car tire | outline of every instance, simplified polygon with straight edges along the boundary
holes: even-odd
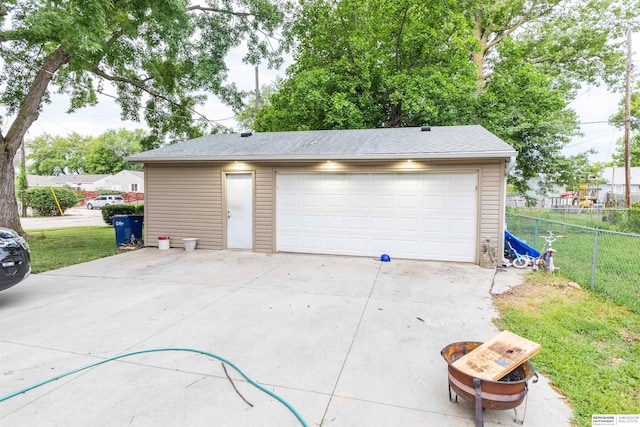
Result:
[[[93,205],[90,203],[87,204],[87,209],[93,210]]]

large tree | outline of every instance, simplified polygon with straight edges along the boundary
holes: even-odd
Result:
[[[227,72],[225,57],[230,49],[246,41],[249,53],[246,60],[253,63],[273,53],[266,36],[273,33],[282,19],[277,6],[266,0],[204,0],[200,2],[185,0],[149,0],[127,1],[103,0],[10,0],[0,4],[0,104],[4,109],[0,119],[0,225],[22,231],[18,215],[14,186],[13,159],[28,129],[37,119],[43,103],[49,101],[49,91],[53,88],[68,95],[70,100],[69,111],[97,103],[97,94],[109,81],[115,88],[123,119],[139,120],[143,116],[151,130],[146,143],[147,149],[156,146],[167,136],[177,138],[216,130],[215,125],[196,113],[194,108],[204,101],[206,94],[213,94],[223,101],[234,104],[241,99],[234,85],[226,84]]]
[[[27,157],[29,161],[28,172],[39,175],[86,174],[115,174],[125,169],[134,170],[139,170],[139,165],[132,165],[125,161],[124,158],[142,151],[141,142],[146,136],[146,132],[140,129],[132,131],[125,129],[111,129],[96,137],[82,136],[76,133],[72,133],[65,137],[46,134],[37,137],[26,143],[28,153]]]
[[[85,162],[87,147],[91,141],[90,137],[82,136],[76,133],[71,133],[67,137],[55,136],[45,134],[35,138],[34,140],[26,142],[27,152],[27,159],[29,163],[27,170],[30,173],[38,175],[51,175],[80,174],[84,172],[83,166]]]
[[[567,107],[581,83],[618,84],[624,66],[621,36],[627,28],[638,26],[638,0],[593,0],[586,2],[566,0],[473,0],[458,2],[435,0],[307,0],[298,9],[292,32],[296,40],[295,62],[287,71],[287,77],[278,84],[276,92],[255,117],[254,126],[258,131],[384,127],[422,125],[481,124],[515,147],[519,153],[517,168],[509,180],[521,191],[526,191],[532,178],[543,176],[543,183],[562,182],[571,166],[584,161],[584,156],[573,159],[562,157],[562,147],[578,132],[577,115]]]

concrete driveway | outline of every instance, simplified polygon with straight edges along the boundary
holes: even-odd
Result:
[[[467,264],[393,260],[388,264],[369,258],[197,250],[193,252],[148,248],[36,275],[0,295],[0,398],[45,379],[118,354],[140,350],[173,347],[191,348],[211,352],[232,361],[251,378],[289,402],[310,426],[474,426],[474,406],[466,402],[452,403],[448,399],[446,365],[439,351],[450,342],[489,339],[498,332],[492,322],[495,312],[489,295],[495,272]],[[10,426],[162,426],[295,426],[301,424],[285,406],[256,388],[229,367],[230,382],[218,360],[196,353],[176,351],[135,355],[74,374],[0,403],[0,424]],[[568,425],[571,412],[543,378],[536,384],[530,384],[525,426]],[[485,411],[485,425],[513,425],[513,411]],[[235,386],[252,407],[234,391]]]

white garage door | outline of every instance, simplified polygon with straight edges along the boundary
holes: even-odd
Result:
[[[289,252],[376,256],[385,253],[397,258],[423,259],[471,262],[475,260],[477,212],[476,201],[476,173],[349,174],[278,174],[277,176],[277,251]]]

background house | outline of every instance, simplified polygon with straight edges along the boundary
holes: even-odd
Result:
[[[157,246],[158,236],[170,236],[172,246],[182,245],[181,238],[198,237],[198,248],[217,249],[244,249],[262,252],[290,252],[353,255],[380,257],[383,253],[399,258],[478,262],[487,238],[498,248],[502,248],[506,176],[517,154],[514,149],[480,126],[437,127],[264,133],[252,135],[222,134],[210,135],[131,156],[126,161],[145,163],[145,243]]]
[[[605,167],[602,173],[602,177],[606,182],[598,186],[601,188],[600,198],[608,203],[613,201],[618,202],[625,202],[625,169],[622,167]],[[636,202],[640,201],[640,167],[630,167],[630,193],[632,202]]]
[[[97,180],[94,184],[95,188],[99,190],[112,190],[126,192],[137,192],[144,193],[144,172],[124,170],[113,175],[109,175]]]
[[[62,185],[55,180],[56,176],[52,176],[38,175],[27,174],[27,179],[28,187],[52,187],[50,186],[58,187]]]
[[[77,191],[94,192],[101,190],[110,190],[122,192],[131,192],[144,193],[144,172],[123,170],[114,175],[105,174],[67,175],[51,176],[27,175],[27,179],[29,187],[61,187],[65,186]]]
[[[56,187],[68,187],[77,191],[97,191],[96,182],[109,176],[104,174],[91,174],[47,176],[29,175],[27,175],[27,180],[29,187],[47,187],[51,186]]]

